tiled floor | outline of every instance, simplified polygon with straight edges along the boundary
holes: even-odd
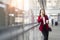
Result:
[[[49,33],[49,40],[60,40],[60,26],[53,26],[52,28],[52,32]]]

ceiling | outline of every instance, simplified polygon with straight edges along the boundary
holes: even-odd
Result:
[[[60,0],[38,0],[38,1],[40,5],[40,7],[43,7],[44,6],[45,9],[60,9]],[[8,0],[3,1],[5,0],[0,0],[1,1],[6,2]],[[10,2],[11,0],[8,1]],[[43,4],[43,6],[41,5]],[[42,3],[42,2],[43,2],[43,3]]]
[[[41,7],[42,5],[42,1],[43,1],[44,7],[47,9],[60,9],[60,0],[39,0],[38,1]]]

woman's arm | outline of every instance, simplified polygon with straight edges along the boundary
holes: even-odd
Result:
[[[47,18],[46,23],[50,24],[49,23],[49,19],[47,15],[46,16],[46,20]]]
[[[42,16],[38,16],[38,21],[37,19],[38,23],[40,23],[42,18],[40,17]]]

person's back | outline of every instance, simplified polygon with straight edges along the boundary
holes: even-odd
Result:
[[[53,27],[54,21],[53,23],[54,20],[52,19],[51,21]]]

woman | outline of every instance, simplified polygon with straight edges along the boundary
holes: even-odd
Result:
[[[44,37],[44,40],[48,40],[49,30],[49,25],[48,27],[49,21],[48,17],[45,13],[45,10],[43,9],[40,10],[40,15],[38,17],[38,23],[41,23],[39,29],[42,33]]]

